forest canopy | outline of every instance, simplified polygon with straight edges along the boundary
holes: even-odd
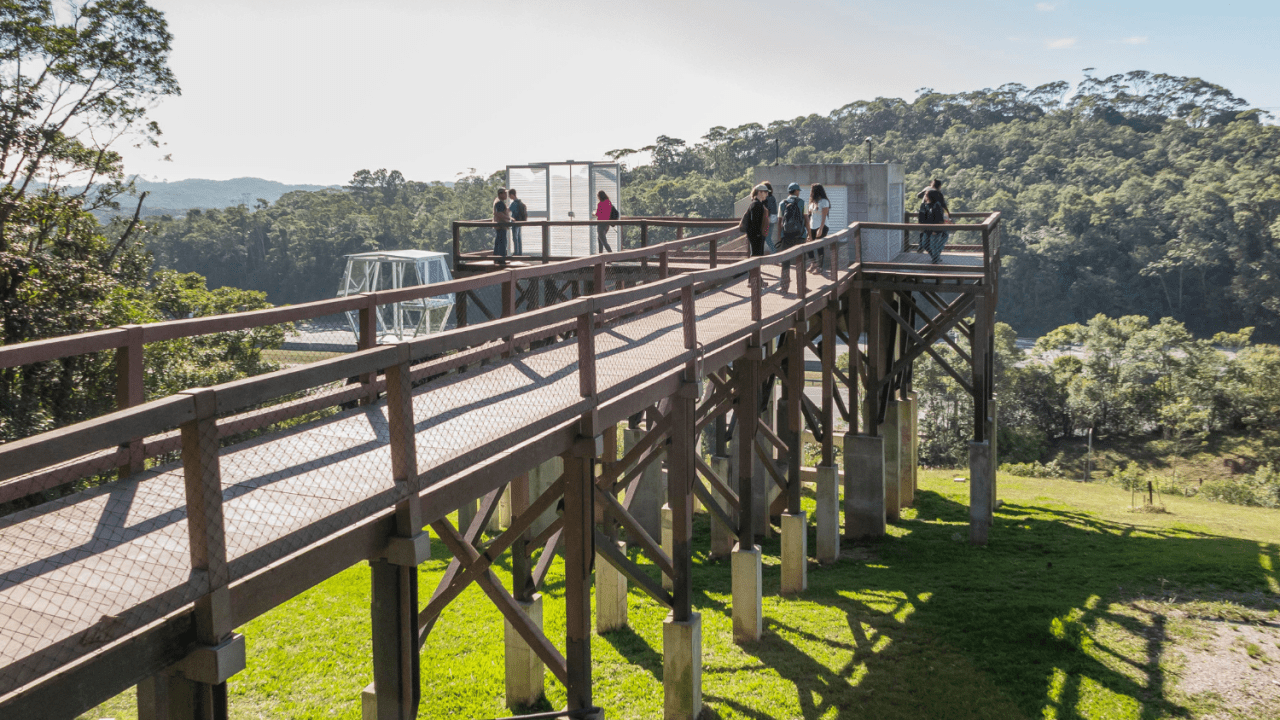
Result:
[[[710,130],[695,143],[663,135],[651,146],[609,152],[617,160],[647,159],[625,168],[621,206],[625,213],[724,217],[748,190],[750,168],[777,160],[793,163],[866,161],[868,137],[872,160],[902,162],[911,188],[940,176],[953,209],[1003,211],[1006,225],[1000,317],[1024,334],[1037,334],[1100,314],[1173,317],[1201,335],[1256,325],[1259,339],[1280,335],[1280,299],[1275,291],[1280,265],[1280,129],[1227,89],[1200,79],[1136,71],[1104,77],[1087,76],[1073,91],[1065,80],[1031,88],[1017,84],[953,94],[922,89],[914,100],[887,98],[853,102],[827,114]],[[449,249],[451,220],[483,217],[503,174],[467,178],[451,187],[407,180],[398,172],[361,170],[345,190],[292,193],[271,204],[190,213],[154,222],[147,240],[160,265],[207,275],[211,285],[233,284],[267,293],[272,302],[301,302],[331,295],[345,254],[383,248]]]

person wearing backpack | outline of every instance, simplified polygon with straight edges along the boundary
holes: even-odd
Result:
[[[917,223],[929,225],[940,225],[952,222],[946,201],[941,191],[942,181],[936,178],[916,195],[922,201],[917,214]],[[922,231],[920,245],[922,251],[930,255],[932,264],[940,263],[942,252],[948,239],[948,232]]]
[[[605,220],[618,219],[618,215],[607,194],[602,190],[597,192],[598,204],[593,217],[597,220]],[[607,238],[609,224],[601,224],[597,226],[599,252],[613,252]]]
[[[765,202],[769,191],[762,185],[758,185],[752,190],[752,203],[740,220],[738,230],[747,236],[750,256],[759,256],[764,254],[764,239],[769,227],[768,218],[769,214]]]
[[[528,218],[526,205],[517,197],[517,192],[516,188],[509,188],[508,193],[510,200],[508,208],[512,222],[525,222]],[[515,224],[511,230],[511,245],[512,255],[523,255],[522,244],[521,226]]]
[[[779,225],[781,234],[778,246],[778,251],[783,252],[805,241],[805,213],[804,204],[800,196],[801,186],[793,181],[788,187],[788,195],[779,205]],[[790,277],[791,261],[783,261],[781,268],[782,276],[781,287],[783,292],[788,291],[790,286]]]

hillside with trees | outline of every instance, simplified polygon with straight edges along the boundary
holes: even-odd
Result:
[[[731,128],[713,127],[696,143],[661,135],[652,146],[610,152],[615,160],[648,159],[625,170],[621,207],[629,214],[724,216],[747,191],[750,168],[776,160],[793,163],[866,161],[869,137],[872,160],[902,162],[911,188],[939,176],[955,210],[1003,210],[1006,219],[1005,258],[1000,315],[1022,334],[1037,334],[1100,314],[1176,318],[1199,335],[1254,326],[1262,339],[1280,335],[1280,299],[1274,289],[1280,273],[1280,129],[1227,89],[1199,79],[1136,71],[1108,77],[1087,76],[1073,92],[1066,81],[1030,88],[1015,84],[954,95],[924,90],[913,100],[883,98],[853,102],[830,113]],[[448,249],[450,220],[483,217],[502,175],[468,178],[454,186],[406,181],[397,171],[359,171],[346,190],[288,194],[270,205],[191,213],[153,223],[147,242],[161,265],[208,275],[212,285],[234,282],[267,293],[274,302],[298,302],[330,295],[345,253],[382,248]]]

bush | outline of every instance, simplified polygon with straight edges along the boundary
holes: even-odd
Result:
[[[1017,427],[999,426],[997,430],[997,450],[999,457],[999,461],[1015,464],[1024,464],[1037,463],[1048,448],[1048,441],[1046,433],[1039,429],[1031,427]]]
[[[1027,463],[1007,463],[999,466],[999,471],[1008,474],[1022,477],[1043,478],[1065,478],[1067,474],[1056,459],[1047,464],[1043,464],[1038,461]]]
[[[1252,474],[1207,482],[1201,490],[1201,494],[1208,499],[1240,505],[1274,508],[1280,507],[1280,470],[1268,463]]]

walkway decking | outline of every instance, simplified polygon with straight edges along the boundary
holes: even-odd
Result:
[[[207,593],[207,577],[191,570],[182,467],[173,465],[0,519],[0,696]],[[220,454],[228,560],[233,581],[393,505],[398,498],[392,480],[385,404],[380,403],[223,449]],[[449,477],[505,449],[504,441],[563,415],[580,403],[577,342],[569,340],[430,382],[413,393],[419,470],[428,482],[449,482]],[[596,331],[596,385],[602,398],[623,387],[641,371],[669,362],[685,353],[681,310],[678,303]],[[750,298],[745,277],[734,284],[696,297],[698,341],[708,345],[751,326]],[[773,290],[762,295],[764,316],[785,311],[799,299]],[[831,280],[810,274],[810,299],[831,285]],[[766,271],[764,280],[772,286],[778,280]]]

